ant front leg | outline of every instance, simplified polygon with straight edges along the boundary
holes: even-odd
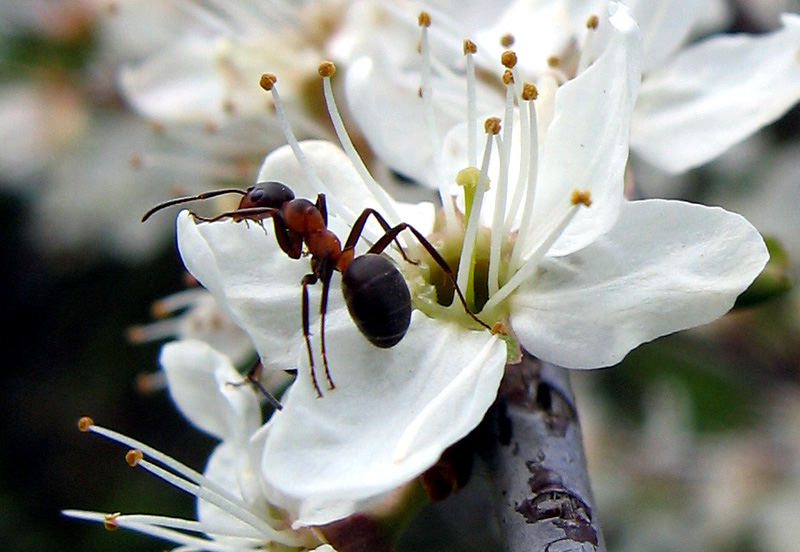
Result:
[[[434,261],[443,271],[452,283],[462,305],[466,313],[475,321],[487,329],[491,330],[491,326],[480,320],[470,308],[461,290],[456,281],[455,276],[452,270],[444,259],[430,242],[417,230],[412,226],[407,223],[400,223],[386,232],[368,251],[368,253],[378,254],[382,253],[385,249],[396,237],[399,233],[406,229],[412,232],[417,240],[425,249]]]
[[[277,209],[269,207],[249,207],[225,212],[212,217],[204,217],[191,212],[192,217],[197,220],[203,222],[215,222],[227,218],[232,218],[236,221],[243,220],[248,220],[259,221],[264,218],[271,216],[279,212]]]
[[[352,228],[348,236],[342,249],[344,250],[353,249],[359,238],[360,238],[366,223],[369,216],[373,215],[382,228],[385,233],[384,236],[392,230],[392,228],[382,215],[374,209],[370,208],[365,208],[353,224]],[[396,238],[395,233],[394,240],[404,260],[412,264],[418,264],[418,262],[409,258],[406,254],[402,246]],[[385,249],[386,245],[380,248],[381,253]]]
[[[314,360],[310,340],[309,307],[309,300],[307,287],[316,283],[319,280],[315,274],[311,273],[306,275],[301,279],[302,293],[302,300],[301,304],[302,314],[302,328],[307,350],[312,381],[314,387],[318,398],[323,396],[317,381],[315,370]]]

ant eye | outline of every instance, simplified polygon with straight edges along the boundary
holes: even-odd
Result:
[[[263,200],[265,193],[265,189],[261,186],[256,186],[248,189],[248,196],[251,202],[255,203],[259,203]]]

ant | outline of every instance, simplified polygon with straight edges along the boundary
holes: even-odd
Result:
[[[178,204],[234,193],[242,195],[238,208],[209,218],[191,214],[197,220],[208,223],[231,217],[235,221],[254,221],[263,225],[264,219],[272,217],[276,241],[281,250],[293,259],[301,258],[304,244],[311,257],[311,272],[301,279],[302,295],[302,328],[308,354],[313,384],[318,397],[322,396],[315,372],[313,355],[310,342],[308,286],[321,282],[322,288],[320,311],[320,344],[325,374],[330,390],[335,388],[327,363],[324,328],[331,277],[336,270],[342,274],[342,290],[350,316],[363,335],[374,345],[381,348],[389,348],[401,341],[409,328],[412,308],[409,290],[399,269],[381,254],[394,240],[406,262],[418,263],[409,259],[397,239],[398,233],[409,230],[450,280],[467,314],[481,326],[492,329],[472,312],[456,282],[452,270],[430,242],[410,224],[402,222],[393,227],[373,208],[364,209],[354,223],[342,247],[337,236],[327,228],[328,219],[325,194],[318,194],[315,202],[296,197],[290,188],[280,182],[264,181],[245,189],[222,189],[170,200],[157,205],[144,214],[142,222],[161,209]],[[363,255],[355,256],[354,248],[371,214],[385,232]],[[248,374],[248,380],[254,380],[254,374]]]

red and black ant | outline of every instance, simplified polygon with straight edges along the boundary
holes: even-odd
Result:
[[[313,384],[318,396],[323,396],[315,374],[309,327],[309,299],[307,287],[320,281],[322,285],[320,312],[321,319],[320,344],[326,378],[330,389],[335,388],[327,363],[324,329],[330,283],[334,270],[342,273],[342,290],[349,313],[361,333],[374,345],[381,348],[389,348],[401,341],[409,328],[412,308],[409,290],[401,273],[393,263],[381,254],[393,241],[397,244],[404,259],[414,264],[397,241],[398,233],[409,230],[450,280],[467,314],[484,328],[491,329],[471,311],[454,278],[452,270],[428,240],[412,226],[403,222],[393,227],[374,209],[366,207],[355,221],[343,247],[337,236],[327,228],[327,208],[324,194],[318,194],[315,204],[304,198],[295,198],[293,191],[281,182],[260,182],[246,190],[222,189],[167,201],[154,207],[144,214],[142,222],[161,209],[178,204],[233,193],[243,196],[237,209],[208,218],[192,214],[196,220],[212,222],[227,218],[263,223],[265,218],[272,218],[276,240],[281,250],[293,259],[300,259],[304,244],[311,257],[311,272],[302,278],[302,328],[308,354]],[[376,219],[385,233],[363,255],[355,256],[354,248],[370,215]]]

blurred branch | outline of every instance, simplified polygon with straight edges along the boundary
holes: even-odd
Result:
[[[561,550],[605,550],[605,543],[592,509],[593,502],[583,449],[581,433],[567,370],[540,362],[525,353],[521,363],[508,366],[493,413],[492,439],[487,442],[487,460],[495,488],[494,501],[505,543],[503,549],[508,552],[555,552]]]

